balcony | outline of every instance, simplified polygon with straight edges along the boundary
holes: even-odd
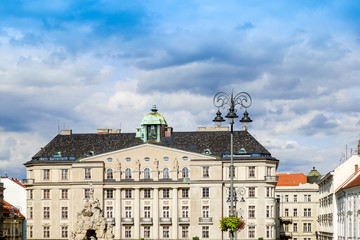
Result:
[[[280,177],[277,176],[264,176],[265,183],[266,182],[278,182],[278,178]]]
[[[212,224],[212,217],[199,217],[199,224]]]
[[[287,216],[284,216],[280,217],[281,222],[286,223],[291,223],[292,222],[292,218]]]
[[[178,221],[180,225],[181,224],[189,224],[190,222],[190,218],[188,217],[179,217]]]
[[[35,180],[34,182],[34,179],[23,179],[22,182],[24,185],[29,185],[34,184]]]
[[[134,224],[134,218],[122,218],[122,224],[125,224],[130,225]]]
[[[172,219],[170,217],[164,218],[166,217],[162,217],[159,219],[159,223],[164,225],[169,224],[171,225],[172,223]]]
[[[140,218],[140,223],[144,225],[152,225],[153,223],[153,219],[151,218]]]

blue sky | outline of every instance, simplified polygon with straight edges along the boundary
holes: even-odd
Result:
[[[248,111],[253,122],[248,130],[280,161],[279,172],[309,172],[314,165],[323,175],[335,168],[343,157],[347,146],[349,157],[351,149],[356,149],[359,138],[360,110],[360,4],[356,1],[221,1],[109,1],[39,1],[23,1],[1,1],[0,11],[0,175],[7,171],[11,177],[25,178],[24,163],[58,133],[58,128],[71,128],[74,133],[95,132],[97,128],[121,128],[123,132],[133,132],[154,103],[175,131],[195,131],[198,126],[211,126],[216,110],[211,101],[217,91],[250,92],[254,102]],[[235,128],[240,129],[241,125],[237,124]]]

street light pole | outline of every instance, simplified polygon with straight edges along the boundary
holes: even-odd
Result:
[[[240,109],[245,108],[246,109],[251,106],[252,102],[251,96],[245,92],[241,92],[233,96],[233,89],[230,95],[224,92],[220,92],[216,93],[213,100],[214,106],[218,108],[216,115],[213,121],[219,125],[225,121],[221,115],[220,108],[224,108],[227,104],[229,107],[227,115],[225,117],[229,119],[230,129],[230,172],[230,215],[234,217],[234,189],[233,185],[234,177],[233,148],[233,131],[234,119],[238,117],[236,113],[236,105],[240,105]],[[252,121],[248,116],[247,112],[245,109],[244,116],[240,121],[245,125],[244,131],[246,129],[246,124]],[[234,236],[232,231],[230,238],[232,240]]]

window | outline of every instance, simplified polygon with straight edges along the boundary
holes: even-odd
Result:
[[[270,197],[271,195],[271,188],[270,187],[266,187],[266,197]]]
[[[285,208],[285,213],[284,211],[285,217],[287,217],[289,216],[289,209],[287,208]]]
[[[149,157],[145,157],[144,160],[145,162],[149,162],[150,160],[150,158]]]
[[[33,207],[29,207],[29,219],[32,219],[33,217]]]
[[[61,199],[68,199],[68,189],[61,189]]]
[[[64,219],[68,219],[68,207],[61,207],[61,218]]]
[[[113,207],[111,206],[107,206],[106,209],[106,217],[109,218],[113,218]]]
[[[144,189],[144,198],[151,198],[151,189]]]
[[[33,199],[33,190],[31,188],[29,191],[29,199]]]
[[[297,202],[297,195],[294,195],[294,202]]]
[[[50,189],[44,189],[43,192],[43,199],[50,199]]]
[[[170,196],[170,189],[163,189],[163,198],[169,198]]]
[[[131,226],[125,226],[125,238],[131,238]]]
[[[164,168],[163,171],[163,178],[169,178],[169,168]]]
[[[50,180],[50,169],[44,169],[43,172],[43,179],[46,180]]]
[[[205,198],[209,198],[209,188],[202,188],[202,197]]]
[[[271,238],[272,234],[272,231],[271,226],[266,226],[266,238]]]
[[[284,230],[285,232],[289,232],[289,224],[286,223],[284,226]]]
[[[209,217],[209,206],[202,206],[202,217],[207,218]]]
[[[182,198],[189,198],[189,189],[182,189]]]
[[[33,236],[33,226],[29,226],[29,237],[32,238]]]
[[[109,162],[112,162],[112,158],[107,158],[108,163]]]
[[[169,157],[165,157],[164,156],[163,161],[169,161]]]
[[[68,180],[68,169],[62,169],[61,172],[61,180]]]
[[[106,199],[113,199],[113,191],[114,193],[113,189],[106,189]]]
[[[85,179],[91,179],[91,168],[85,168],[84,172],[85,170]]]
[[[131,158],[129,157],[128,157],[124,160],[127,162],[131,162]]]
[[[125,209],[125,218],[132,218],[132,207],[130,206],[126,206]]]
[[[132,177],[132,173],[130,168],[127,168],[125,171],[125,179],[131,179]]]
[[[250,198],[255,197],[255,188],[253,187],[249,187],[248,193],[248,197]]]
[[[48,226],[43,226],[43,237],[46,238],[50,238],[50,227]]]
[[[185,155],[182,159],[183,161],[187,161],[188,159],[187,155],[186,157]]]
[[[61,234],[62,238],[68,238],[68,226],[62,226],[61,229]]]
[[[298,231],[298,227],[297,223],[294,223],[293,226],[293,232],[297,232]]]
[[[209,167],[208,166],[204,166],[203,169],[203,177],[209,177]]]
[[[144,238],[150,238],[150,226],[144,226]]]
[[[188,238],[188,226],[182,226],[182,238]]]
[[[248,237],[251,238],[255,238],[255,226],[248,226]]]
[[[132,189],[125,189],[125,198],[130,199],[128,198],[132,198]]]
[[[205,238],[209,238],[209,226],[202,226],[202,237]]]
[[[255,177],[255,166],[250,166],[249,168],[248,166],[249,173],[249,177]]]
[[[304,202],[311,202],[311,195],[304,195]]]
[[[149,168],[145,168],[144,171],[144,177],[145,179],[149,179],[150,177],[150,169]]]
[[[272,167],[267,167],[266,175],[267,174],[266,176],[272,176]]]
[[[285,195],[284,201],[287,202],[289,202],[289,196],[287,195]]]
[[[298,214],[297,209],[298,208],[294,208],[293,211],[293,216],[296,217],[297,217]]]
[[[90,197],[90,189],[84,189],[84,197],[85,199],[89,199]]]
[[[113,179],[113,170],[111,169],[107,169],[107,174],[106,172],[107,178],[108,179]]]
[[[150,206],[144,206],[144,217],[146,218],[150,218],[151,214],[150,216]]]
[[[304,208],[304,217],[311,217],[311,208]]]
[[[184,218],[188,218],[189,217],[188,213],[189,207],[187,206],[182,206],[182,217]]]
[[[182,170],[182,178],[188,178],[189,177],[189,173],[188,168],[184,167]]]
[[[270,206],[266,206],[266,217],[269,218],[270,216]]]
[[[169,206],[163,206],[163,218],[169,218],[170,217],[169,210]]]
[[[311,223],[303,223],[303,232],[311,232]]]
[[[255,206],[249,206],[249,218],[255,218]]]
[[[165,239],[169,238],[169,226],[163,226],[163,238]]]
[[[43,218],[45,219],[49,219],[50,217],[50,207],[44,207],[43,210]]]
[[[231,172],[233,175],[234,178],[235,176],[235,167],[233,166],[232,168],[230,165],[229,170],[229,178],[231,178]],[[232,170],[231,171],[231,169],[232,169]]]

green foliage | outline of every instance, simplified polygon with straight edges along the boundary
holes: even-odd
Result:
[[[228,231],[228,230],[232,232],[241,231],[245,226],[245,221],[236,216],[231,216],[233,217],[225,217],[220,220],[220,227],[221,231]]]
[[[193,240],[200,240],[200,238],[196,236],[191,239]]]
[[[259,238],[257,239],[259,240],[265,240],[261,237]]]

